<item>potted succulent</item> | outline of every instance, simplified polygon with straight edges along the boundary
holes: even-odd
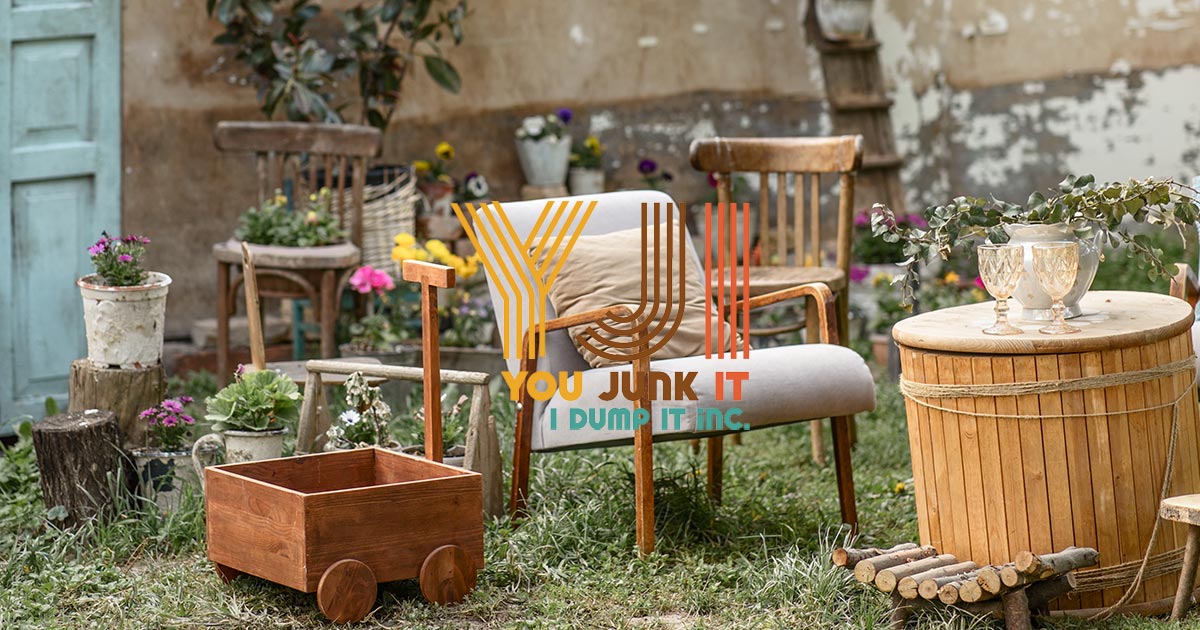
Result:
[[[864,39],[867,35],[871,24],[872,0],[816,0],[816,8],[818,20],[822,33],[826,38],[834,41],[857,40]]]
[[[177,508],[186,487],[199,485],[197,473],[191,462],[192,446],[188,441],[195,422],[194,418],[185,412],[185,407],[194,401],[190,396],[180,396],[167,399],[141,412],[138,418],[146,422],[148,446],[130,451],[137,469],[139,486],[142,496],[156,503],[160,509],[170,513]]]
[[[344,385],[346,392],[345,401],[347,408],[332,423],[326,433],[327,439],[325,451],[352,449],[374,445],[397,450],[401,444],[390,437],[389,427],[392,417],[390,406],[384,401],[379,387],[368,384],[361,372],[354,372],[347,377]]]
[[[308,199],[294,211],[289,208],[289,199],[279,191],[256,207],[250,208],[239,217],[239,225],[234,234],[236,240],[256,245],[288,247],[325,247],[340,244],[346,240],[345,232],[340,228],[337,217],[329,211],[331,195],[329,188],[322,188],[316,193],[310,194]]]
[[[161,361],[166,298],[172,278],[162,273],[145,271],[141,265],[149,238],[133,235],[111,237],[103,231],[101,238],[87,250],[97,273],[77,279],[82,297],[89,361],[99,367],[141,368],[156,365]]]
[[[235,381],[205,400],[207,411],[205,416],[216,432],[200,437],[193,446],[193,460],[198,472],[203,475],[203,466],[199,454],[211,442],[224,447],[226,464],[282,457],[283,439],[288,427],[297,422],[302,396],[293,380],[272,370],[245,371],[239,366]]]
[[[918,264],[936,258],[948,261],[954,248],[968,250],[978,241],[1028,243],[1044,240],[1078,240],[1081,244],[1080,266],[1075,287],[1064,300],[1069,314],[1078,315],[1078,300],[1089,289],[1101,259],[1100,246],[1125,247],[1151,279],[1169,276],[1160,251],[1152,246],[1138,225],[1184,230],[1200,219],[1200,209],[1190,194],[1195,190],[1171,180],[1149,179],[1097,184],[1092,175],[1076,176],[1068,175],[1049,198],[1035,191],[1023,206],[992,198],[957,197],[946,205],[929,207],[922,213],[927,226],[900,225],[894,212],[878,203],[871,219],[873,234],[885,242],[902,244],[905,258],[898,281],[902,287],[902,305],[911,306],[919,277]],[[1047,318],[1051,301],[1033,278],[1031,252],[1026,248],[1026,273],[1014,296],[1025,310],[1024,317]]]
[[[582,146],[578,146],[573,149],[570,158],[570,167],[568,180],[570,193],[574,195],[594,194],[603,193],[605,189],[605,174],[603,168],[604,147],[596,136],[590,134],[585,140]]]
[[[526,117],[515,133],[517,152],[522,170],[529,185],[541,187],[561,186],[565,182],[571,151],[571,136],[565,132],[565,126],[570,120],[572,115],[570,109],[562,108],[555,113]]]

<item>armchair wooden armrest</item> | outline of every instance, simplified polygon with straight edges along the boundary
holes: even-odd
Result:
[[[1176,272],[1171,278],[1171,283],[1169,292],[1171,296],[1184,300],[1190,305],[1195,308],[1200,297],[1200,285],[1198,285],[1197,278],[1192,272],[1187,264],[1181,263],[1176,263]]]
[[[816,311],[818,316],[819,336],[820,343],[839,344],[837,326],[837,307],[835,295],[825,283],[815,282],[776,291],[758,296],[752,297],[744,301],[736,301],[726,306],[724,317],[728,322],[731,314],[747,308],[753,310],[788,300],[804,297],[814,300],[817,306]]]

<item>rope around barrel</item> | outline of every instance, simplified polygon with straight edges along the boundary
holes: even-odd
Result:
[[[1193,391],[1192,387],[1196,382],[1196,356],[1192,355],[1184,359],[1159,366],[1135,371],[1038,382],[990,384],[929,384],[912,382],[900,377],[900,389],[905,397],[918,405],[949,413],[977,417],[1029,419],[1090,417],[1134,414],[1172,407],[1171,433],[1160,493],[1160,503],[1169,496],[1173,474],[1179,429],[1179,403]],[[1174,376],[1193,370],[1192,379],[1172,401],[1143,408],[1078,414],[1011,414],[981,413],[944,407],[917,398],[961,398],[1019,396],[1103,388],[1133,384]],[[1182,565],[1182,550],[1153,555],[1163,519],[1157,514],[1143,557],[1139,560],[1094,570],[1078,572],[1079,586],[1075,591],[1091,591],[1128,585],[1127,589],[1118,601],[1091,617],[1089,621],[1105,620],[1132,598],[1144,580],[1176,570]]]

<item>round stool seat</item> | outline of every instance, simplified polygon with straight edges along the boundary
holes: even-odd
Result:
[[[1159,513],[1162,519],[1184,523],[1191,525],[1200,525],[1200,494],[1191,494],[1167,498],[1161,501]]]

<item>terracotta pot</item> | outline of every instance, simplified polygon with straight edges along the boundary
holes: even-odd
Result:
[[[89,361],[98,367],[142,368],[159,364],[162,354],[165,307],[168,288],[172,281],[165,273],[149,272],[146,284],[120,287],[99,284],[99,277],[94,274],[78,279],[77,284],[82,294]]]
[[[571,135],[565,135],[559,138],[549,136],[537,140],[517,139],[516,144],[519,160],[526,179],[529,185],[542,187],[561,186],[565,181],[569,164],[571,141]]]

